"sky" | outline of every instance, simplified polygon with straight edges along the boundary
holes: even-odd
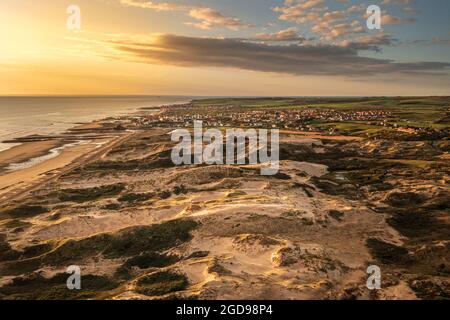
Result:
[[[175,95],[210,96],[333,96],[450,95],[450,0],[374,0],[364,1],[342,0],[120,0],[0,0],[0,95]],[[367,7],[377,5],[381,10],[381,29],[371,30],[367,27]],[[68,8],[74,5],[80,10],[80,29],[73,28],[76,17]]]

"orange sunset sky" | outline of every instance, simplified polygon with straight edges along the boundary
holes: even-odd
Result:
[[[383,12],[383,28],[379,30],[366,30],[365,16],[368,3],[346,0],[333,1],[317,0],[242,0],[180,1],[96,0],[50,1],[1,0],[0,5],[0,39],[2,43],[0,54],[0,95],[54,95],[129,94],[168,95],[199,95],[212,96],[245,95],[249,96],[270,95],[320,96],[331,95],[450,95],[449,15],[450,3],[446,1],[381,0],[372,2],[379,4]],[[69,30],[66,25],[68,15],[66,11],[70,4],[76,4],[81,9],[81,30]]]

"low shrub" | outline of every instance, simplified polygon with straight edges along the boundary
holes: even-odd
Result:
[[[136,291],[141,294],[148,296],[160,296],[179,291],[183,290],[187,288],[189,283],[187,279],[184,275],[168,271],[158,272],[144,277],[140,279],[137,283],[137,287]]]

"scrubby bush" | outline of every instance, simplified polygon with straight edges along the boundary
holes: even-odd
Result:
[[[104,197],[112,196],[116,195],[120,193],[125,189],[125,185],[121,183],[110,185],[84,189],[69,189],[61,190],[58,194],[58,198],[62,201],[67,201],[82,202],[95,200]]]
[[[184,194],[188,193],[188,191],[184,185],[182,185],[174,187],[173,192],[173,193],[177,195]]]
[[[150,199],[155,195],[151,193],[130,193],[122,196],[118,199],[118,201],[123,202],[125,202],[133,204],[146,201]]]
[[[172,195],[172,193],[171,192],[166,190],[167,191],[163,191],[158,194],[158,196],[162,199],[167,199],[171,197]]]
[[[133,267],[137,267],[141,269],[146,269],[152,267],[158,268],[165,267],[179,261],[179,257],[173,255],[169,255],[161,254],[154,252],[146,253],[134,257],[129,259],[125,262],[123,266],[128,268]]]
[[[13,208],[2,211],[2,215],[5,215],[12,218],[24,218],[31,217],[48,212],[48,209],[42,206],[32,205],[22,205]]]
[[[137,287],[136,291],[141,294],[149,296],[160,296],[179,291],[186,289],[189,283],[186,276],[177,273],[166,271],[162,272],[158,272],[144,277],[140,279],[137,283]]]
[[[128,228],[115,234],[103,234],[97,235],[81,240],[69,240],[57,249],[44,257],[43,262],[53,265],[58,265],[66,263],[75,259],[80,259],[100,254],[102,254],[109,258],[131,257],[146,253],[155,252],[169,249],[191,239],[190,231],[197,227],[197,223],[192,220],[181,219],[166,222],[161,224]]]
[[[369,238],[366,243],[372,255],[378,260],[385,264],[394,264],[403,263],[408,260],[408,250],[402,247],[397,246],[393,244],[387,243],[377,239]]]
[[[82,286],[83,290],[68,290],[66,283],[68,275],[64,273],[58,274],[51,278],[45,278],[39,274],[35,273],[24,277],[17,277],[12,280],[12,282],[0,288],[0,294],[6,295],[12,299],[39,300],[63,300],[86,299],[91,298],[102,292],[114,289],[118,284],[103,276],[91,275],[83,275],[82,282]]]

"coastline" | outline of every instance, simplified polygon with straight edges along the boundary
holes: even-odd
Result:
[[[0,274],[6,279],[0,288],[7,298],[48,297],[65,299],[73,297],[54,290],[59,287],[58,272],[64,272],[67,264],[80,266],[85,274],[108,280],[106,286],[92,292],[90,297],[100,299],[153,299],[157,298],[252,299],[412,299],[447,296],[446,273],[437,273],[448,254],[447,232],[448,164],[441,158],[448,154],[448,136],[423,131],[420,136],[411,131],[400,137],[393,129],[382,129],[378,135],[350,135],[343,128],[328,136],[328,130],[304,132],[288,128],[280,129],[280,162],[279,175],[261,176],[256,165],[176,166],[170,162],[173,144],[167,132],[180,125],[189,126],[184,119],[196,117],[198,110],[194,106],[140,119],[136,116],[123,117],[117,122],[112,119],[79,125],[63,135],[45,138],[66,143],[83,140],[85,145],[76,144],[62,150],[60,155],[31,167],[3,175],[0,179],[1,224],[4,247],[17,256],[0,263]],[[184,276],[187,290],[177,290],[162,297],[149,293],[142,294],[138,281],[154,270],[152,266],[129,263],[143,257],[153,260],[155,252],[160,257],[178,256],[159,269]],[[386,286],[373,297],[366,289],[367,264],[382,265],[387,275],[400,274],[398,281]],[[43,275],[42,292],[36,292],[35,275]],[[239,122],[223,123],[229,127],[246,127],[246,117]],[[219,114],[223,108],[220,103],[207,114]],[[155,239],[170,245],[160,248],[148,239]],[[13,284],[17,277],[29,281],[20,286]],[[254,116],[252,105],[242,110]],[[236,289],[244,274],[248,281]],[[412,206],[418,210],[417,214],[410,213]],[[385,258],[385,251],[396,253]],[[34,135],[28,142],[37,142]]]
[[[127,134],[123,131],[114,128],[114,120],[122,118],[128,118],[144,113],[157,112],[167,103],[153,107],[143,107],[137,108],[131,112],[124,114],[109,116],[84,123],[80,123],[60,133],[45,136],[35,135],[30,135],[13,139],[5,142],[11,143],[12,147],[0,151],[0,201],[6,200],[6,195],[15,190],[22,190],[34,184],[44,176],[52,176],[52,172],[57,173],[70,164],[78,165],[79,159],[89,156],[105,144],[110,144]],[[185,102],[178,102],[173,105],[187,103]]]
[[[159,111],[164,104],[149,107],[148,106],[138,107],[132,111],[108,116],[81,123],[78,123],[71,127],[60,132],[45,136],[38,133],[34,133],[6,140],[0,141],[3,144],[10,144],[11,146],[4,149],[0,149],[0,177],[4,168],[11,164],[18,164],[40,157],[47,155],[51,150],[62,147],[66,144],[72,143],[74,141],[64,142],[58,142],[59,139],[64,139],[66,135],[71,134],[75,136],[75,141],[77,135],[102,129],[102,124],[117,118],[128,117],[139,114]],[[180,102],[172,104],[175,105],[188,103],[190,101]]]
[[[50,150],[59,146],[59,143],[53,140],[44,140],[40,141],[30,142],[21,143],[10,148],[2,151],[0,151],[0,172],[9,165],[13,163],[22,163],[31,159],[46,155]]]

